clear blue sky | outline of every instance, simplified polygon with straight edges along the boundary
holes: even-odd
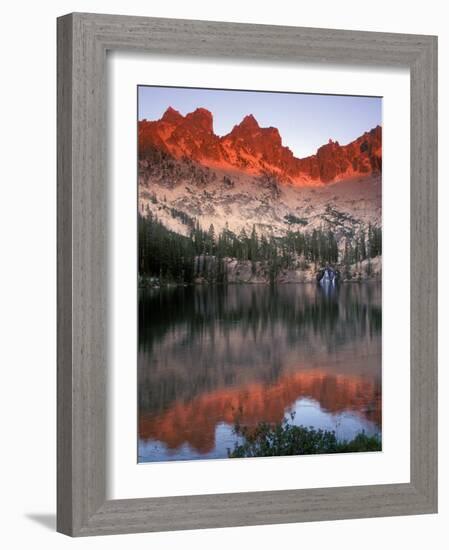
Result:
[[[226,134],[248,114],[253,114],[261,126],[274,126],[278,128],[284,144],[288,146],[297,157],[301,158],[315,153],[318,147],[328,142],[330,138],[338,141],[342,145],[348,143],[382,122],[382,98],[333,95],[319,95],[292,93],[257,92],[139,86],[138,91],[138,119],[158,120],[170,105],[184,115],[201,106],[212,112],[214,121],[214,132],[221,136]]]

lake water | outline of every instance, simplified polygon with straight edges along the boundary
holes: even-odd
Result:
[[[343,284],[338,288],[325,290],[315,284],[202,286],[141,290],[139,300],[138,398],[139,406],[139,462],[224,458],[237,440],[233,430],[236,421],[251,427],[261,421],[280,422],[294,413],[293,424],[335,430],[338,439],[351,439],[362,430],[369,435],[381,432],[381,284],[373,282]]]

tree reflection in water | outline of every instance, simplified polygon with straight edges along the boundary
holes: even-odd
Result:
[[[139,410],[139,458],[144,461],[227,456],[224,441],[229,439],[235,420],[252,424],[262,421],[279,422],[290,410],[296,410],[295,423],[313,422],[315,428],[326,427],[332,421],[344,434],[351,430],[381,431],[381,287],[379,283],[353,283],[327,289],[314,284],[269,286],[241,285],[167,288],[141,291],[139,298],[139,352],[138,356]]]

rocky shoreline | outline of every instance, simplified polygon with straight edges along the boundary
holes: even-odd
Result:
[[[223,258],[223,264],[226,275],[226,282],[216,283],[213,270],[208,274],[195,277],[193,284],[198,285],[221,284],[295,284],[316,282],[317,273],[323,266],[319,266],[312,263],[299,266],[295,268],[280,268],[275,276],[270,272],[270,266],[263,262],[252,262],[248,260],[243,261],[232,258]],[[367,259],[349,266],[341,265],[334,266],[340,271],[340,282],[358,282],[370,280],[382,281],[382,260],[381,255],[371,259]],[[186,283],[182,283],[167,280],[163,281],[156,277],[139,277],[139,288],[155,288],[169,286],[190,286]]]

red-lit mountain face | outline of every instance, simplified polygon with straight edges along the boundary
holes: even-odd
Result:
[[[317,150],[316,154],[302,159],[296,158],[290,149],[282,144],[282,139],[276,127],[261,128],[253,115],[248,115],[225,136],[219,137],[213,132],[213,116],[207,109],[199,108],[185,116],[169,107],[160,120],[155,121],[139,120],[139,159],[144,160],[153,154],[155,150],[166,153],[175,159],[189,159],[203,166],[241,172],[253,175],[269,174],[276,177],[277,181],[291,183],[298,186],[316,186],[356,177],[380,174],[382,165],[382,131],[380,125],[367,132],[352,142],[343,146],[331,140]]]
[[[171,231],[188,236],[196,223],[206,232],[212,224],[217,235],[225,229],[239,235],[242,231],[249,235],[255,228],[259,236],[282,236],[297,231],[309,233],[315,230],[332,230],[340,248],[344,249],[346,239],[381,226],[382,216],[381,148],[382,130],[378,126],[343,147],[333,140],[319,148],[316,154],[303,159],[296,158],[288,147],[284,146],[278,130],[272,127],[261,128],[253,115],[248,115],[225,136],[218,136],[213,132],[213,115],[202,107],[184,116],[170,107],[158,121],[139,121],[139,213],[144,216],[152,215]]]

